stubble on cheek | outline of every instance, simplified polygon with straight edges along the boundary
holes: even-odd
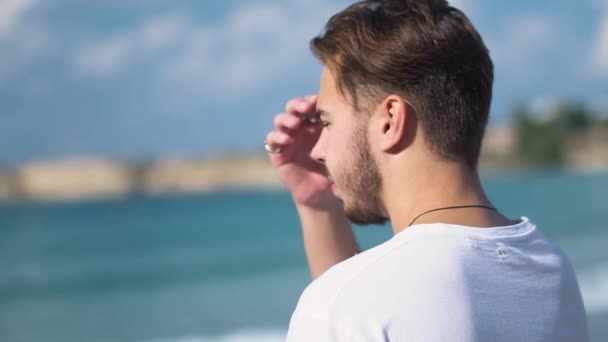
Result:
[[[371,154],[368,142],[361,131],[361,135],[356,138],[354,146],[355,150],[354,158],[353,162],[344,169],[345,172],[341,178],[344,189],[344,206],[347,217],[354,223],[363,225],[372,224],[384,224],[389,219],[382,213],[382,209],[380,194],[382,185],[382,181],[377,164]]]

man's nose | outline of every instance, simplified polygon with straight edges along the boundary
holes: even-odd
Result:
[[[325,143],[324,145],[325,134],[323,131],[316,143],[313,147],[310,153],[310,157],[314,160],[322,164],[325,164]]]

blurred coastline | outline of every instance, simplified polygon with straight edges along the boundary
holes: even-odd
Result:
[[[144,162],[111,160],[92,157],[86,157],[57,160],[37,161],[11,168],[0,169],[0,202],[29,201],[81,200],[97,198],[188,193],[204,193],[228,189],[277,188],[282,185],[266,155],[260,154],[227,154],[204,158],[170,158]],[[540,115],[522,107],[514,113],[515,119],[512,124],[488,128],[482,149],[479,167],[482,174],[499,174],[537,168],[548,169],[563,169],[579,171],[608,171],[608,119],[601,113],[593,113],[580,106],[566,103]]]
[[[19,201],[72,201],[99,198],[125,197],[135,195],[153,195],[177,193],[203,193],[227,189],[260,188],[271,188],[279,186],[279,182],[265,156],[235,156],[206,159],[161,159],[150,162],[123,162],[89,157],[59,160],[37,161],[12,169],[0,170],[0,201],[8,202]]]

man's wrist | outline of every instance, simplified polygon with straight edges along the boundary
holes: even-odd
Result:
[[[318,198],[314,200],[304,201],[297,201],[294,197],[294,202],[296,207],[299,211],[314,212],[324,213],[333,212],[343,212],[343,208],[342,204],[340,200],[334,196],[326,196],[328,197]]]

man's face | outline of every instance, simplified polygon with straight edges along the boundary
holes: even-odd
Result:
[[[380,172],[371,152],[369,142],[367,137],[369,117],[369,113],[355,113],[353,108],[343,97],[336,87],[335,80],[328,68],[324,68],[321,78],[321,83],[317,106],[317,110],[324,127],[320,137],[311,154],[313,158],[324,163],[333,182],[332,189],[333,193],[343,201],[345,212],[349,220],[357,224],[383,224],[388,220],[382,213],[382,207],[380,195],[382,182]]]

